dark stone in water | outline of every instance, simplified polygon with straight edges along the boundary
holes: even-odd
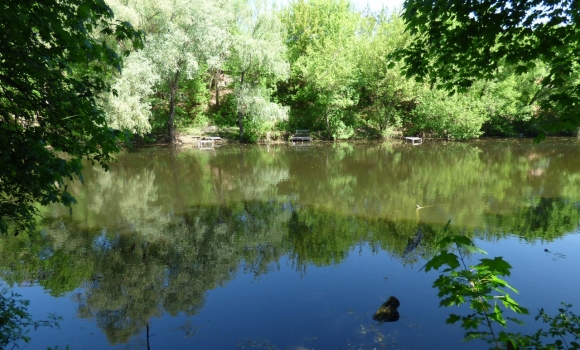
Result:
[[[394,296],[390,296],[385,303],[383,303],[373,316],[373,320],[383,322],[393,322],[398,320],[400,316],[397,309],[400,305],[400,301]]]

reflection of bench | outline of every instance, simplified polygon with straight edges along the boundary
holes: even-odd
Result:
[[[422,144],[422,138],[418,137],[406,137],[404,138],[411,141],[413,145],[417,145]]]
[[[299,142],[311,142],[311,138],[309,132],[309,130],[303,130],[297,129],[295,135],[293,135],[290,139],[292,143]]]

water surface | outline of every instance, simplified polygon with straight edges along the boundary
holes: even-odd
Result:
[[[430,287],[438,274],[419,271],[427,259],[435,254],[434,245],[450,219],[452,231],[470,236],[493,256],[502,256],[515,267],[510,282],[522,292],[515,298],[533,311],[540,307],[555,311],[561,301],[576,303],[579,262],[580,142],[562,138],[535,144],[528,139],[483,140],[466,143],[427,143],[417,146],[401,143],[326,143],[307,146],[224,146],[211,151],[192,149],[146,149],[120,154],[109,172],[87,166],[83,182],[68,185],[78,201],[70,217],[68,209],[57,206],[43,208],[42,233],[33,237],[4,238],[0,244],[1,278],[31,302],[30,309],[37,319],[53,312],[63,317],[60,330],[40,329],[34,333],[30,348],[70,345],[72,349],[130,348],[263,349],[384,349],[483,348],[480,343],[461,343],[462,329],[444,324],[448,313],[460,311],[439,308],[435,290]],[[400,321],[381,324],[372,320],[373,313],[392,294],[401,300]]]

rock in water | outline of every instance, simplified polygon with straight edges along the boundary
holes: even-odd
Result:
[[[393,322],[398,320],[400,316],[397,309],[400,305],[400,301],[394,296],[390,296],[385,303],[383,303],[373,316],[373,320],[383,322]]]

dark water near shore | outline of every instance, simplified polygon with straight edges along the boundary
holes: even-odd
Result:
[[[481,343],[462,343],[462,329],[444,324],[448,313],[461,310],[439,308],[436,292],[431,286],[438,274],[419,271],[426,260],[435,254],[435,242],[442,237],[442,228],[450,219],[452,231],[470,236],[492,256],[502,256],[514,266],[510,281],[521,293],[514,298],[533,312],[540,306],[554,312],[561,301],[573,303],[577,311],[580,274],[580,141],[562,138],[535,144],[528,139],[483,140],[466,143],[426,143],[422,145],[379,143],[314,144],[309,146],[224,146],[211,151],[192,149],[147,149],[121,154],[108,172],[92,167],[84,171],[84,186],[79,183],[68,185],[78,201],[71,217],[67,209],[57,206],[40,209],[44,215],[41,234],[34,237],[7,237],[0,242],[0,277],[31,302],[30,309],[37,319],[53,312],[63,317],[60,330],[42,329],[33,332],[29,350],[68,345],[73,349],[139,348],[162,349],[413,349],[486,348]],[[373,313],[391,294],[400,299],[400,321],[381,324],[372,320]],[[421,229],[421,241],[412,243]],[[533,324],[533,316],[523,320]]]

